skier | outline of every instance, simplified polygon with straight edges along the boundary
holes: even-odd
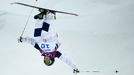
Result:
[[[57,38],[58,40],[58,35],[54,29],[53,23],[55,19],[55,14],[54,12],[42,9],[39,9],[39,11],[40,13],[34,16],[35,21],[36,19],[34,34],[34,38],[25,37],[21,37],[17,40],[22,43],[22,42],[26,42],[29,43],[35,47],[33,48],[35,48],[40,51],[41,55],[44,56],[44,64],[46,64],[48,66],[54,65],[52,64],[55,62],[55,58],[59,58],[62,61],[68,65],[73,69],[73,73],[78,73],[80,72],[76,66],[77,65],[73,64],[69,57],[64,54],[59,48],[59,47],[61,43],[59,42],[58,42]]]

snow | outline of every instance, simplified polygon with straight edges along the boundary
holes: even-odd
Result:
[[[60,10],[70,12],[78,13],[79,17],[60,14],[57,14],[57,19],[55,22],[55,26],[57,31],[59,35],[59,39],[62,44],[61,46],[63,50],[69,54],[78,66],[80,70],[98,70],[102,72],[96,73],[81,73],[78,75],[133,75],[134,63],[133,57],[134,57],[134,21],[133,22],[134,16],[134,0],[72,0],[39,0],[36,5],[52,9]],[[9,3],[16,2],[23,2],[29,4],[34,4],[34,0],[3,0],[0,4],[0,35],[1,33],[0,42],[0,75],[38,75],[42,75],[46,74],[53,75],[73,75],[71,68],[57,59],[53,66],[48,67],[43,64],[43,57],[41,57],[39,52],[30,45],[25,43],[26,44],[21,44],[17,42],[17,38],[20,36],[29,14],[32,8],[29,8],[17,5],[12,5]],[[33,37],[33,32],[34,22],[33,17],[31,17],[24,35],[25,36]],[[32,16],[37,13],[36,9],[33,10]],[[115,74],[115,70],[119,70],[119,73]]]

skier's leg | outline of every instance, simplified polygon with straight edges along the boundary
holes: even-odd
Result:
[[[43,12],[44,16],[43,14],[43,19],[36,19],[35,28],[34,35],[35,38],[36,36],[36,39],[42,39],[46,40],[51,39],[56,36],[56,33],[53,26],[54,14],[50,13],[52,12],[47,11],[46,13],[46,10],[44,14],[43,11],[41,11],[41,13],[34,16],[37,18],[38,15],[42,15]],[[51,24],[51,28],[50,26]]]
[[[43,21],[39,19],[36,19],[35,23],[34,34],[34,38],[36,41],[40,41],[41,39],[41,35],[42,27],[42,23]]]

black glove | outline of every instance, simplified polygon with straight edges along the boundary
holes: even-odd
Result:
[[[44,14],[42,13],[40,13],[36,15],[35,14],[34,19],[41,19],[39,20],[43,19]]]
[[[22,37],[21,37],[17,40],[20,42],[22,42]]]
[[[81,72],[77,69],[73,69],[73,73],[77,74],[77,73]]]

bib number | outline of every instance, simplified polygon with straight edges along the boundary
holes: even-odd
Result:
[[[45,50],[46,51],[50,51],[51,49],[50,50],[50,45],[48,44],[41,44],[41,48]]]

